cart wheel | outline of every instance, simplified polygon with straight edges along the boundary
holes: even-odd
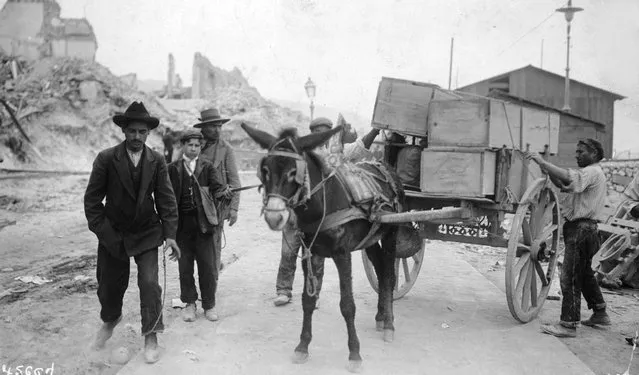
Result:
[[[508,306],[511,313],[515,319],[526,324],[537,316],[546,299],[556,270],[561,221],[560,216],[560,210],[555,192],[548,187],[545,179],[537,179],[526,191],[513,219],[507,254],[505,282]]]
[[[425,242],[422,240],[422,248],[412,256],[407,258],[397,258],[395,261],[395,270],[397,277],[397,279],[393,295],[393,300],[398,300],[407,294],[413,286],[416,281],[422,265],[425,249]],[[365,250],[362,250],[361,253],[366,275],[371,285],[375,292],[379,293],[379,287],[376,273],[372,264],[367,255]]]

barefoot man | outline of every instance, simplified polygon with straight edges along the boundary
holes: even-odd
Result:
[[[580,323],[588,326],[601,325],[609,325],[610,321],[603,296],[591,266],[592,257],[597,253],[600,245],[596,218],[600,215],[603,208],[607,190],[606,177],[599,163],[603,159],[604,153],[601,144],[593,139],[586,139],[577,143],[576,158],[579,169],[566,169],[560,168],[546,161],[538,153],[526,153],[527,157],[539,164],[540,168],[547,172],[553,184],[568,194],[561,207],[565,222],[563,228],[565,251],[560,281],[562,293],[562,302],[560,322],[554,325],[542,325],[542,332],[559,337],[576,337],[576,329],[580,322],[581,300],[582,293],[590,309],[594,311],[593,315]]]
[[[123,298],[129,283],[129,258],[134,257],[138,270],[137,281],[140,292],[142,334],[145,338],[145,359],[148,364],[160,359],[156,334],[164,329],[162,318],[162,291],[158,281],[158,247],[165,243],[164,250],[172,249],[171,260],[180,258],[180,251],[175,241],[178,221],[177,205],[163,155],[148,148],[145,144],[149,132],[158,126],[160,120],[150,116],[142,103],[133,102],[124,114],[116,114],[112,121],[121,128],[125,136],[125,141],[118,145],[100,152],[95,159],[84,198],[85,213],[90,231],[95,233],[99,241],[97,262],[98,296],[101,307],[100,315],[103,324],[96,336],[94,348],[101,349],[112,334],[115,327],[122,319]]]

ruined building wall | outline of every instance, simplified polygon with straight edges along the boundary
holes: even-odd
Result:
[[[203,55],[198,52],[194,55],[192,75],[192,85],[191,98],[196,99],[211,97],[216,94],[217,89],[222,88],[252,89],[240,71],[235,67],[230,73],[215,66]]]

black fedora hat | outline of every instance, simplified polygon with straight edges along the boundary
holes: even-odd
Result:
[[[195,128],[200,128],[207,124],[218,125],[222,125],[231,119],[221,117],[218,110],[215,108],[212,108],[201,111],[201,117],[197,119],[201,122],[194,125]]]
[[[126,110],[124,113],[117,113],[113,118],[113,122],[117,125],[121,127],[125,127],[132,122],[141,122],[146,123],[149,127],[149,129],[155,129],[159,124],[159,119],[151,116],[146,109],[142,102],[133,102]]]

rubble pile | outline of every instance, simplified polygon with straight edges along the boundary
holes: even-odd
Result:
[[[160,126],[153,131],[146,142],[149,146],[162,153],[167,146],[167,137],[175,141],[180,131],[196,123],[200,111],[211,106],[219,108],[222,115],[232,117],[232,121],[223,128],[224,136],[235,147],[256,150],[258,145],[251,141],[239,125],[243,121],[273,134],[286,127],[303,127],[309,121],[302,113],[285,108],[263,98],[255,88],[250,86],[239,70],[227,71],[214,67],[216,73],[215,80],[204,83],[212,87],[202,99],[159,99],[155,96],[142,92],[98,63],[72,58],[47,58],[30,64],[0,56],[4,62],[0,67],[0,98],[7,106],[0,105],[0,158],[4,159],[3,168],[87,171],[98,152],[123,140],[122,131],[110,121],[116,112],[123,112],[132,101],[142,101],[151,115],[160,118]]]
[[[100,150],[115,144],[123,139],[123,133],[110,121],[115,112],[123,112],[132,101],[141,99],[152,115],[160,118],[162,125],[153,132],[149,139],[150,146],[162,150],[161,135],[166,127],[175,126],[176,117],[164,108],[155,98],[135,90],[98,63],[68,58],[47,58],[31,64],[23,64],[15,79],[12,72],[6,73],[8,64],[3,64],[0,97],[8,107],[0,109],[0,154],[4,159],[3,168],[20,168],[88,170],[94,157]],[[19,123],[14,122],[10,110]]]

